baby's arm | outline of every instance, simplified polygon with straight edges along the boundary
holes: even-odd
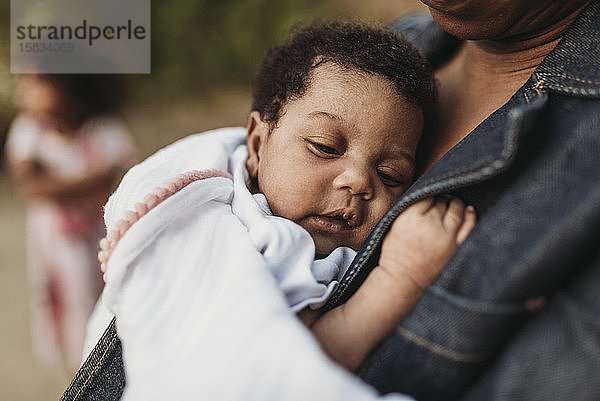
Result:
[[[426,199],[411,206],[398,217],[383,242],[379,263],[348,302],[326,313],[311,325],[311,330],[327,354],[338,363],[353,371],[357,369],[369,353],[382,341],[391,334],[409,313],[425,290],[436,278],[456,249],[466,238],[475,224],[475,212],[472,206],[465,207],[459,199],[453,199],[449,202]]]

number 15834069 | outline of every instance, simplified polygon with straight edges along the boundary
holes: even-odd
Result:
[[[20,51],[23,53],[69,53],[74,51],[74,44],[69,42],[56,42],[52,43],[36,42],[26,42],[24,43],[19,43]]]

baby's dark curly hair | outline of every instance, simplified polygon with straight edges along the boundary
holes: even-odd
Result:
[[[285,42],[269,48],[256,74],[253,87],[253,100],[252,109],[259,112],[263,121],[275,126],[281,116],[284,107],[288,101],[302,97],[310,85],[312,71],[323,63],[332,62],[344,69],[354,69],[371,74],[377,74],[389,80],[397,92],[403,95],[422,110],[426,128],[433,121],[436,98],[435,83],[429,66],[416,48],[400,35],[392,31],[366,24],[336,21],[338,22],[318,23],[297,29]]]

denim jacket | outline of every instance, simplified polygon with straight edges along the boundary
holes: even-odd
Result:
[[[333,307],[349,297],[376,263],[381,241],[394,218],[416,200],[440,194],[452,194],[475,206],[478,213],[478,224],[448,264],[435,284],[428,289],[412,313],[389,339],[373,352],[361,368],[360,376],[383,392],[404,392],[422,400],[600,400],[600,1],[594,1],[579,17],[557,46],[508,102],[484,121],[419,179],[385,216],[367,241],[329,305]],[[460,42],[444,33],[430,18],[415,17],[402,21],[397,27],[416,43],[435,66],[448,57]]]
[[[397,215],[420,198],[451,193],[476,207],[479,223],[399,329],[366,359],[358,374],[382,392],[404,392],[423,400],[600,400],[600,0],[591,3],[521,89],[501,108],[490,116],[419,179],[386,214],[365,243],[327,307],[333,307],[346,301],[376,264],[382,239]],[[119,400],[124,383],[120,344],[112,323],[61,399],[65,400]],[[447,35],[428,18],[407,18],[398,26],[420,47],[435,67],[447,57],[460,41]]]

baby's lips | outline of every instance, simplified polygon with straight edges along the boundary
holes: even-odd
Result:
[[[349,211],[351,212],[344,213],[342,216],[346,221],[349,227],[353,228],[359,225],[359,221],[360,221],[359,217],[357,213],[353,211]]]
[[[345,208],[343,209],[339,209],[333,212],[323,214],[324,217],[330,218],[337,219],[344,222],[350,228],[354,228],[360,225],[361,217],[358,212],[354,209],[349,209]]]

